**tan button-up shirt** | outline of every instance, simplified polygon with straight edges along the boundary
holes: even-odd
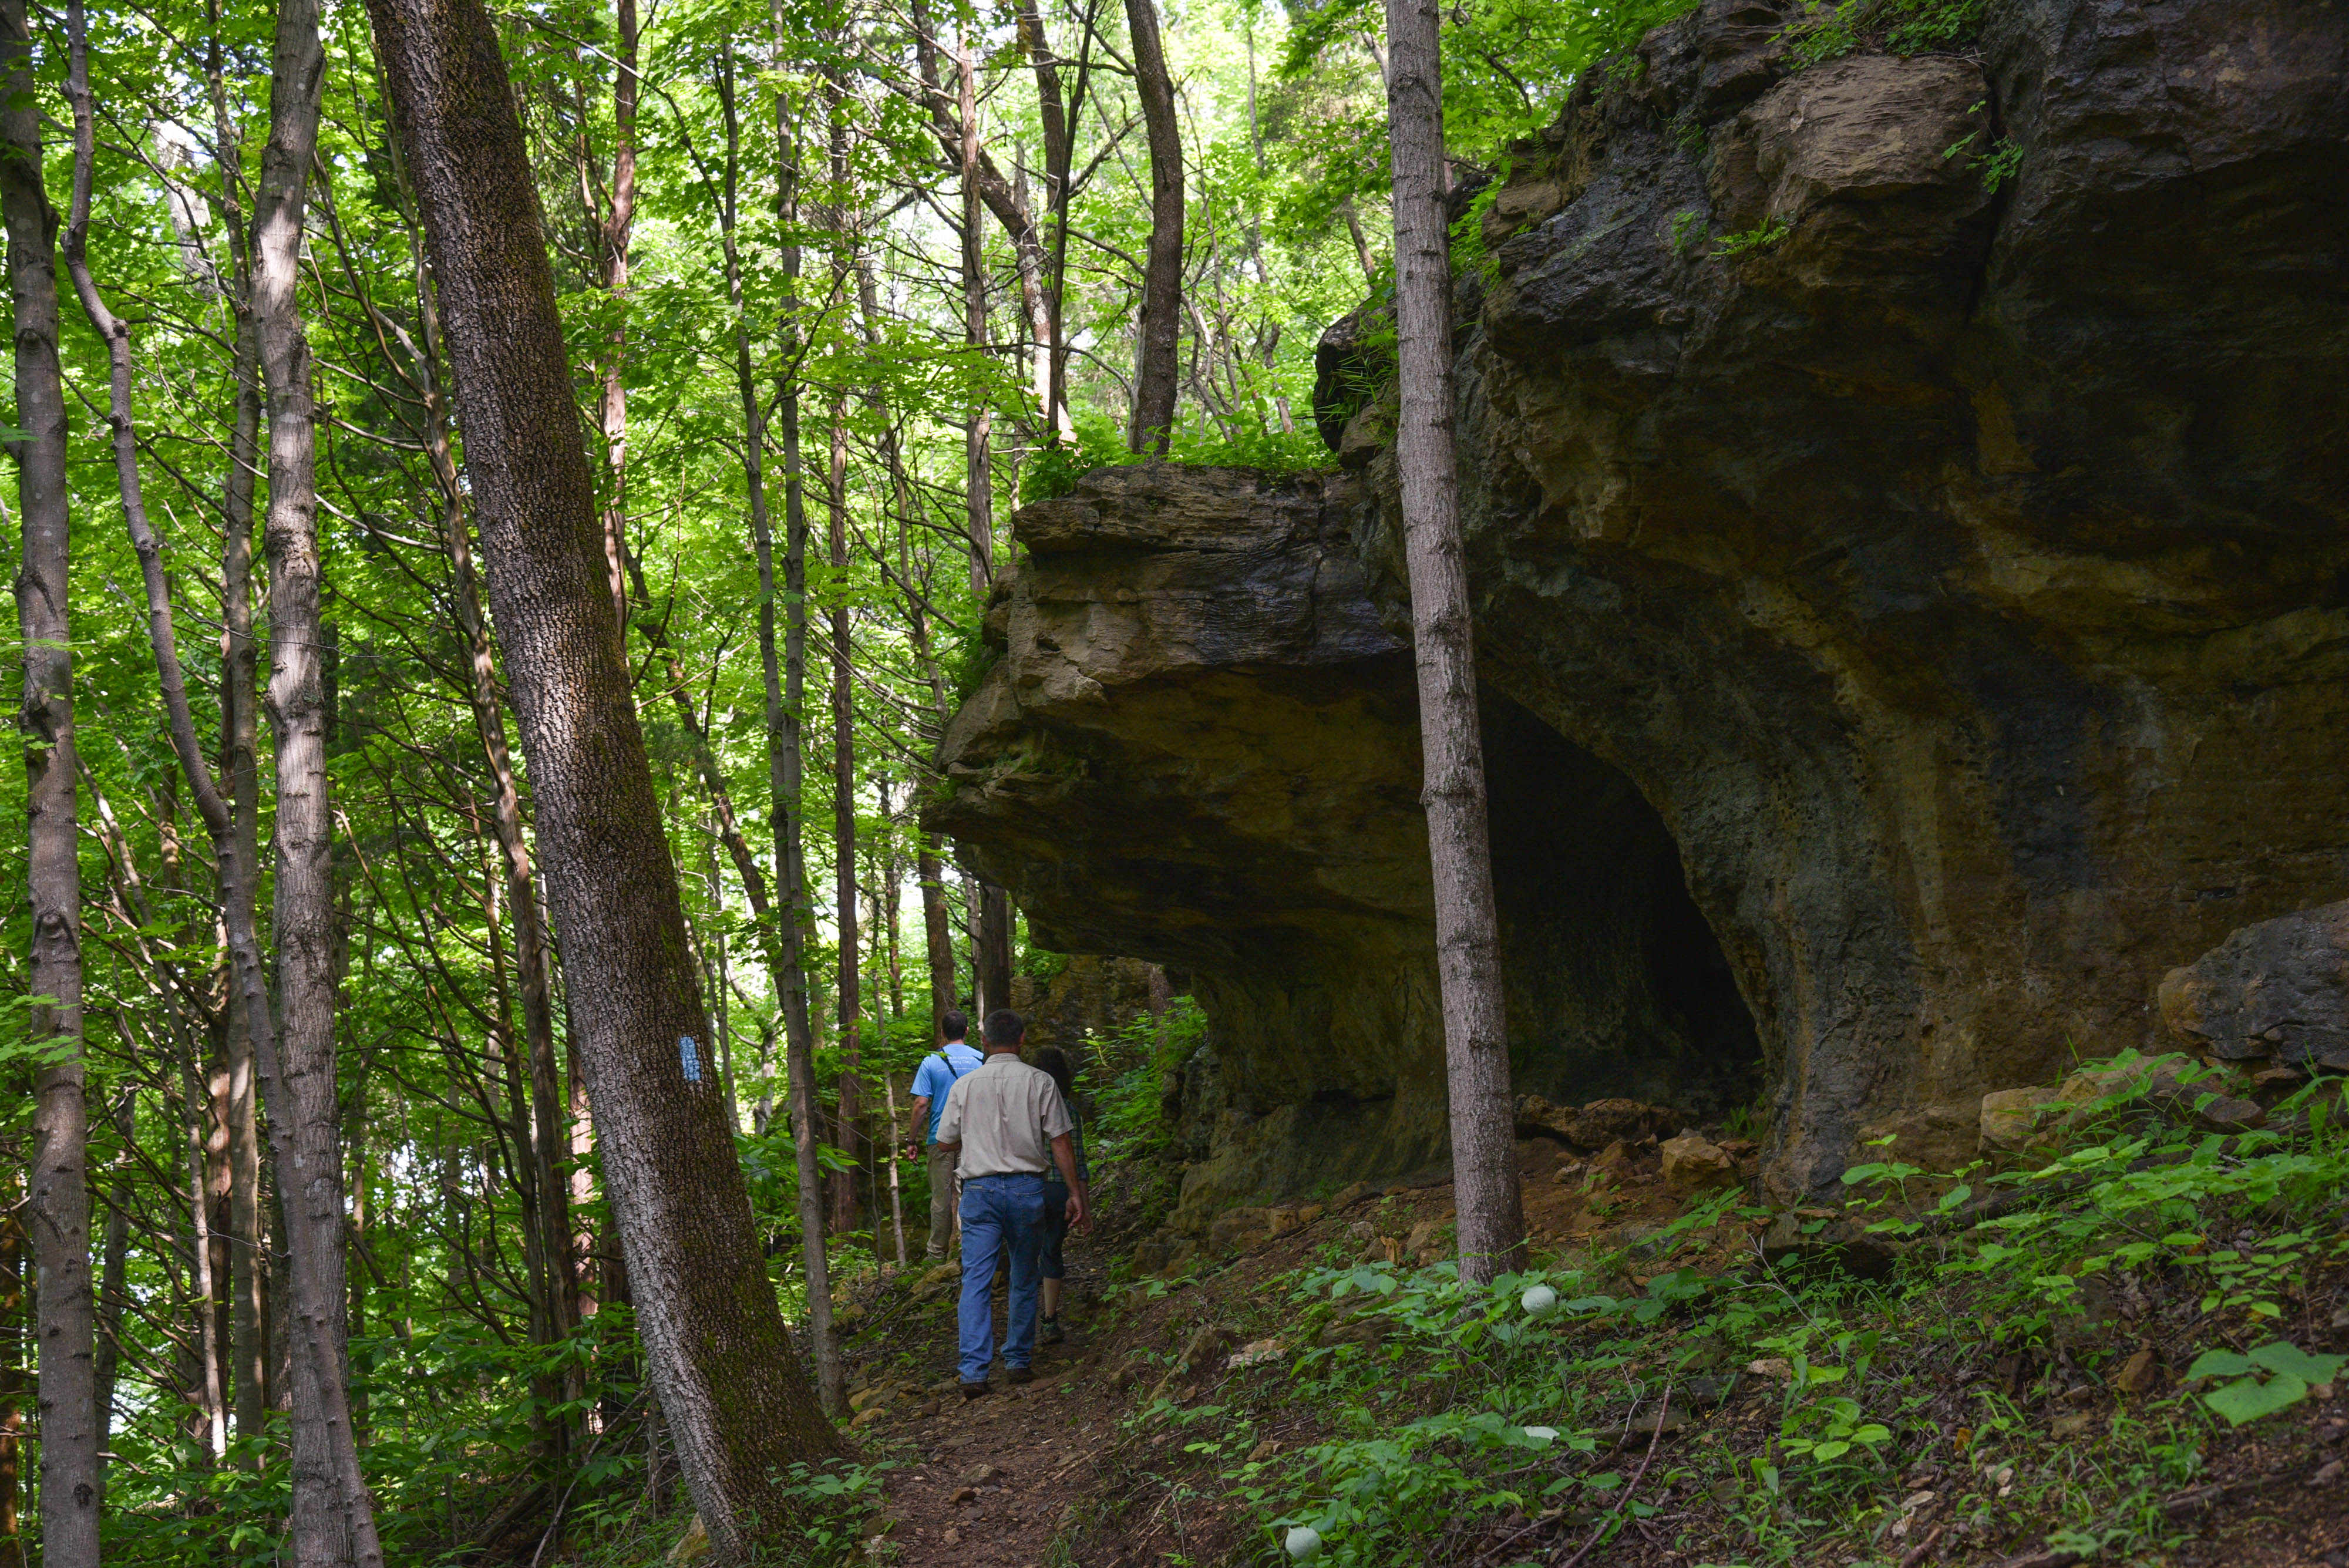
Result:
[[[956,1080],[947,1095],[936,1137],[938,1144],[959,1144],[958,1174],[964,1179],[1003,1174],[1047,1174],[1054,1168],[1050,1139],[1071,1132],[1071,1122],[1052,1076],[1022,1062],[1015,1053],[989,1054],[982,1064]]]

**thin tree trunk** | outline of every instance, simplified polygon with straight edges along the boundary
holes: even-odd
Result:
[[[958,38],[956,56],[960,109],[961,267],[966,340],[975,357],[985,353],[988,338],[987,274],[982,238],[976,72],[968,38]],[[966,426],[966,520],[971,589],[983,601],[993,577],[991,436],[991,409],[983,398],[977,403]]]
[[[638,15],[636,0],[618,0],[613,130],[614,140],[609,202],[601,223],[603,255],[599,286],[622,304],[601,373],[598,420],[605,442],[609,490],[603,517],[604,546],[616,616],[625,627],[628,610],[624,563],[627,551],[626,503],[627,407],[624,376],[627,343],[626,307],[636,190],[636,151],[635,135],[638,98]]]
[[[1444,1026],[1461,1272],[1478,1284],[1523,1264],[1524,1229],[1515,1157],[1510,1075],[1489,848],[1474,646],[1458,509],[1454,435],[1454,405],[1437,0],[1387,0],[1389,91],[1397,285],[1400,400],[1397,442],[1424,760],[1424,787]]]
[[[35,1329],[41,1459],[41,1554],[45,1568],[97,1568],[103,1475],[94,1382],[94,1306],[90,1261],[88,1124],[81,1028],[80,897],[68,567],[70,535],[66,470],[67,430],[58,349],[60,324],[52,237],[55,217],[43,183],[40,132],[24,0],[0,0],[0,50],[7,99],[0,107],[0,222],[5,222],[14,321],[18,515],[24,554],[16,586],[24,671],[23,701],[17,716],[26,767],[31,932],[26,1039],[45,1049],[36,1064],[26,1208],[37,1281]]]
[[[832,734],[833,836],[836,944],[835,1012],[842,1066],[836,1102],[837,1145],[847,1157],[847,1165],[833,1179],[832,1222],[835,1234],[854,1231],[858,1170],[862,1163],[861,1096],[858,1077],[861,999],[856,863],[851,614],[847,600],[847,399],[844,391],[835,391],[828,411],[829,457],[826,489],[829,560],[833,574],[832,603],[828,609]],[[832,214],[834,293],[843,294],[853,272],[856,216],[836,194]],[[834,192],[843,192],[848,178],[846,130],[837,84],[829,84],[830,173]]]
[[[298,296],[308,179],[316,151],[325,60],[315,0],[279,0],[273,62],[270,132],[264,147],[254,217],[254,305],[268,412],[268,504],[263,536],[270,572],[271,669],[267,694],[278,774],[272,880],[281,1095],[286,1156],[277,1163],[280,1201],[288,1222],[296,1554],[300,1563],[377,1564],[382,1559],[350,1420],[346,1346],[347,1330],[340,1104],[336,1085],[333,821],[328,783],[322,560],[318,550],[310,353]]]
[[[956,1007],[957,999],[957,969],[952,940],[951,923],[944,889],[944,866],[926,834],[921,840],[916,864],[922,901],[932,1021],[932,1049],[942,1048],[945,1043],[942,1023],[943,1014]]]
[[[1151,229],[1144,261],[1144,293],[1133,418],[1129,439],[1130,451],[1165,455],[1173,431],[1177,393],[1184,256],[1185,181],[1174,88],[1160,36],[1157,14],[1151,0],[1124,0],[1133,46],[1136,88],[1143,113],[1152,176]]]
[[[761,587],[759,630],[768,764],[769,816],[781,909],[771,961],[784,1023],[787,1109],[795,1147],[796,1203],[807,1295],[807,1331],[822,1407],[835,1417],[847,1413],[846,1371],[833,1323],[814,1086],[815,1055],[804,956],[813,922],[805,870],[801,714],[805,671],[805,510],[799,430],[799,222],[797,130],[787,92],[777,93],[777,190],[782,366],[775,400],[784,475],[785,552],[780,596],[762,460],[765,429],[752,366],[738,259],[729,283],[735,306],[738,385],[745,417],[745,458],[753,545]],[[733,113],[731,47],[724,55],[730,171],[739,166],[739,133]],[[730,176],[723,235],[732,256],[735,228]],[[775,611],[779,597],[784,606],[784,631],[779,658]],[[779,47],[788,33],[780,9],[773,25]]]
[[[553,1014],[552,966],[497,683],[492,639],[481,607],[460,483],[450,438],[450,417],[441,369],[446,361],[438,306],[419,241],[414,259],[425,351],[421,369],[426,412],[425,444],[442,502],[442,545],[451,568],[451,597],[468,656],[470,704],[494,790],[491,814],[502,857],[505,896],[512,923],[528,1061],[531,1110],[530,1158],[539,1232],[549,1291],[547,1333],[553,1342],[564,1339],[578,1325],[576,1263],[569,1239],[571,1220],[561,1165],[564,1151],[563,1108]]]
[[[98,1295],[98,1320],[94,1350],[94,1404],[101,1471],[105,1470],[112,1427],[114,1400],[120,1361],[122,1326],[129,1304],[127,1280],[129,1206],[132,1199],[129,1151],[135,1137],[134,1101],[130,1091],[125,1090],[113,1112],[114,1130],[119,1145],[109,1182]]]
[[[798,958],[813,938],[813,914],[804,852],[802,711],[806,673],[806,517],[797,364],[802,347],[797,289],[801,273],[798,132],[789,96],[777,98],[777,207],[782,296],[780,311],[783,370],[777,389],[777,430],[784,469],[785,535],[781,597],[786,609],[780,682],[773,651],[771,618],[762,618],[761,629],[770,760],[771,823],[777,836],[775,857],[792,935],[794,984],[784,999],[787,1098],[796,1150],[799,1214],[811,1334],[823,1407],[835,1417],[846,1413],[846,1370],[833,1327],[818,1147],[821,1135],[815,1085],[815,1040],[805,968]],[[762,600],[772,603],[774,580],[771,538],[761,551]],[[779,5],[772,17],[778,46],[789,35]]]
[[[676,869],[665,837],[615,610],[605,585],[593,475],[578,437],[562,331],[520,123],[490,16],[477,0],[370,0],[396,134],[417,188],[446,321],[471,487],[533,794],[565,980],[653,1382],[706,1529],[722,1555],[740,1559],[781,1533],[799,1509],[781,1488],[791,1463],[835,1452],[838,1441],[809,1387],[777,1313],[711,1060]]]
[[[222,513],[222,771],[227,783],[233,852],[247,868],[259,866],[258,651],[252,590],[253,532],[262,410],[259,344],[252,297],[251,250],[242,204],[242,140],[229,109],[220,41],[222,33],[215,0],[208,26],[206,78],[213,111],[222,209],[232,265],[226,297],[234,319],[233,371],[235,397]],[[226,992],[221,1116],[227,1131],[227,1275],[231,1291],[227,1354],[237,1434],[255,1440],[243,1448],[243,1467],[258,1470],[269,1407],[260,1140],[252,1028],[244,1014],[244,989],[232,981]],[[257,881],[250,875],[234,883],[243,906],[235,914],[249,928],[256,923]],[[222,875],[222,897],[229,898],[233,879]]]
[[[20,1529],[20,1501],[25,1431],[24,1406],[31,1393],[20,1356],[24,1297],[22,1208],[13,1190],[0,1190],[0,1568],[25,1568],[26,1558]],[[10,1084],[12,1093],[22,1085]]]
[[[1009,1007],[1012,964],[1013,909],[1008,890],[983,881],[978,883],[979,903],[974,967],[978,1005],[983,1014]]]

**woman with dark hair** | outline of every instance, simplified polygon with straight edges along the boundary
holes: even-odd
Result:
[[[1041,1344],[1060,1344],[1065,1336],[1058,1320],[1064,1276],[1062,1243],[1068,1226],[1067,1207],[1070,1192],[1055,1171],[1048,1175],[1044,1190],[1044,1238],[1040,1262],[1041,1285]],[[1060,1048],[1046,1046],[1036,1051],[1032,1065],[1049,1075],[1056,1084],[1070,1117],[1076,1172],[1080,1182],[1090,1183],[1081,1122],[1073,1096],[1073,1072],[1068,1057]]]

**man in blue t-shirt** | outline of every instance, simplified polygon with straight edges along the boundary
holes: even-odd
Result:
[[[941,1151],[936,1144],[937,1129],[947,1094],[957,1078],[982,1064],[983,1054],[966,1043],[969,1021],[962,1012],[950,1010],[939,1020],[944,1046],[922,1059],[913,1081],[913,1116],[928,1147],[927,1165],[930,1186],[930,1224],[926,1255],[932,1262],[945,1262],[956,1221],[956,1151]],[[919,1148],[911,1148],[908,1157],[921,1158]]]

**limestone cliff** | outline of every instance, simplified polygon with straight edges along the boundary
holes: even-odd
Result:
[[[1194,1213],[1221,1199],[1414,1168],[1443,1158],[1445,1117],[1414,696],[1406,648],[1380,627],[1349,544],[1361,493],[1349,480],[1151,465],[1095,472],[1070,497],[1023,508],[1015,525],[1023,558],[990,620],[1003,652],[949,727],[942,752],[954,793],[926,820],[958,839],[983,872],[1015,888],[1039,942],[1055,949],[1129,953],[1185,971],[1213,1027],[1212,1057],[1188,1074],[1190,1112],[1209,1132],[1187,1191]],[[1489,704],[1495,826],[1516,847],[1498,869],[1519,1077],[1537,1093],[1618,1091],[1714,1106],[1751,1096],[1756,1045],[1717,949],[1684,889],[1670,836],[1623,777],[1496,696]]]
[[[1549,132],[1517,148],[1481,220],[1492,263],[1460,284],[1462,483],[1493,754],[1494,840],[1509,931],[1512,1020],[1536,1093],[1717,1094],[1757,1034],[1773,1100],[1768,1176],[1783,1192],[1830,1187],[1857,1138],[1882,1127],[1940,1158],[1970,1152],[1980,1095],[2156,1035],[2158,981],[2240,924],[2342,896],[2349,842],[2349,10],[2295,0],[1992,0],[1978,47],[1906,59],[1868,50],[1795,70],[1785,9],[1760,0],[1712,0],[1583,81]],[[1372,407],[1339,442],[1368,498],[1336,479],[1115,471],[1019,519],[1029,557],[1007,601],[1006,656],[947,738],[957,797],[940,816],[1062,941],[1188,966],[1210,1006],[1231,1118],[1224,1147],[1283,1144],[1309,1165],[1401,1168],[1442,1141],[1392,470]],[[1327,391],[1376,379],[1373,332],[1333,337]],[[1283,1180],[1277,1160],[1238,1158],[1245,1179]]]

